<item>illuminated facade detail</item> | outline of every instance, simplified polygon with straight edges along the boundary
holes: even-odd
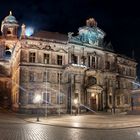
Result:
[[[86,22],[87,24],[88,25],[84,27],[80,27],[79,30],[78,35],[74,37],[73,38],[72,33],[69,33],[69,42],[74,43],[76,43],[82,45],[82,44],[85,45],[100,47],[102,47],[103,37],[104,39],[105,34],[102,30],[97,27],[97,25],[96,21],[92,18],[91,18]]]
[[[117,111],[122,111],[129,110],[131,105],[130,100],[130,91],[132,88],[132,81],[135,80],[136,74],[136,66],[137,64],[134,60],[115,53],[113,50],[109,50],[104,44],[103,41],[105,34],[102,30],[97,27],[97,22],[92,18],[86,21],[86,26],[79,29],[79,34],[73,37],[71,32],[68,36],[57,33],[45,32],[46,31],[40,32],[29,37],[25,33],[25,26],[22,25],[22,30],[20,38],[14,36],[17,35],[12,32],[12,36],[8,37],[7,35],[3,35],[5,29],[9,28],[16,30],[18,26],[16,19],[10,14],[12,17],[12,22],[8,22],[8,27],[6,22],[9,21],[9,17],[2,21],[2,35],[0,39],[0,82],[9,84],[7,87],[0,88],[1,100],[6,101],[11,105],[13,110],[21,112],[34,113],[36,109],[36,105],[34,104],[33,100],[36,95],[40,94],[42,98],[40,106],[42,113],[57,113],[60,111],[64,113],[66,112],[71,113],[74,105],[74,99],[76,98],[81,109],[81,111],[85,111],[89,108],[95,110],[102,110],[111,111],[112,107]],[[11,57],[5,57],[5,52],[10,48]],[[2,103],[6,106],[6,102]]]

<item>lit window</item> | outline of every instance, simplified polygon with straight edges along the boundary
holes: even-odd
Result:
[[[44,62],[45,64],[49,64],[50,56],[49,54],[44,54]]]
[[[34,63],[35,63],[35,52],[30,52],[29,55],[29,62]]]
[[[61,55],[57,55],[57,63],[58,65],[62,65],[62,56]]]

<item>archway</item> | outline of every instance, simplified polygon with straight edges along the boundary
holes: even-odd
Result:
[[[102,95],[103,97],[102,93],[103,89],[101,86],[97,85],[93,85],[87,88],[87,102],[90,108],[94,110],[95,111],[102,110],[103,108],[103,99]]]

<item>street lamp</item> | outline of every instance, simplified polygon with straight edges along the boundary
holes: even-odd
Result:
[[[74,102],[76,108],[75,115],[77,114],[77,110],[79,113],[78,108],[78,99],[76,98],[75,97]]]
[[[39,121],[39,107],[41,100],[41,95],[37,94],[34,99],[34,104],[35,102],[38,106],[37,111],[37,121]]]

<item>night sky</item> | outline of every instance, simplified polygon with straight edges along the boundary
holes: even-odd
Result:
[[[41,30],[45,30],[59,32],[64,33],[73,32],[77,33],[79,27],[84,26],[87,18],[94,17],[98,24],[98,27],[105,31],[107,35],[106,37],[106,41],[111,41],[115,51],[120,52],[118,53],[124,54],[132,58],[132,49],[135,53],[135,58],[140,64],[140,44],[139,46],[140,38],[140,7],[138,1],[133,0],[74,0],[27,0],[29,1],[23,0],[14,0],[10,1],[4,0],[0,3],[0,21],[2,21],[4,17],[8,15],[10,10],[12,10],[13,14],[19,22],[20,26],[23,22],[28,26],[33,26],[36,31]]]

